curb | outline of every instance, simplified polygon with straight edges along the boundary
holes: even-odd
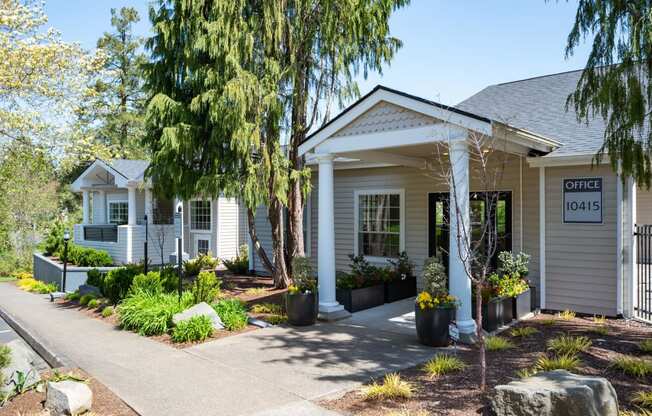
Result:
[[[47,363],[51,368],[68,367],[75,367],[71,360],[64,356],[56,353],[51,346],[34,334],[19,320],[10,314],[0,306],[0,317],[5,320],[10,327],[30,345]]]

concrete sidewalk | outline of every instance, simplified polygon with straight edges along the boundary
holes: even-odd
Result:
[[[194,414],[213,415],[334,415],[312,404],[314,400],[355,387],[360,383],[385,372],[407,367],[424,361],[432,356],[434,350],[415,345],[413,335],[367,327],[362,321],[353,319],[335,324],[321,324],[307,328],[275,327],[226,338],[180,350],[129,332],[120,330],[73,310],[64,309],[48,302],[44,296],[24,292],[9,284],[0,284],[0,308],[15,317],[38,337],[45,339],[51,348],[100,380],[142,415]]]

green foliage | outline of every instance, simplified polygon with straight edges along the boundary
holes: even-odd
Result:
[[[215,273],[211,271],[202,271],[198,276],[193,283],[191,290],[193,297],[193,301],[195,304],[203,302],[209,303],[219,296],[221,281],[217,279]]]
[[[58,286],[53,283],[46,283],[42,281],[31,278],[26,279],[18,280],[16,285],[20,288],[29,292],[44,294],[52,293],[57,291]]]
[[[171,336],[172,342],[192,342],[203,341],[213,333],[213,328],[211,320],[208,316],[203,315],[191,317],[190,319],[179,322],[172,330]]]
[[[568,321],[570,321],[574,319],[576,315],[577,314],[573,311],[569,310],[565,310],[561,312],[556,315],[563,320]]]
[[[104,267],[113,265],[113,260],[107,251],[95,249],[90,247],[84,247],[71,243],[68,244],[67,258],[69,263],[82,267]],[[66,256],[64,248],[61,252],[56,253],[63,261]]]
[[[195,276],[199,274],[202,268],[202,263],[199,258],[195,258],[197,259],[188,260],[183,262],[184,276],[190,277]]]
[[[0,370],[3,369],[8,366],[11,362],[11,352],[10,348],[6,345],[0,345]]]
[[[221,319],[226,329],[230,331],[234,331],[246,328],[248,319],[245,305],[237,299],[225,299],[213,304],[213,308]]]
[[[463,371],[468,367],[462,360],[455,356],[447,354],[440,354],[442,353],[434,355],[436,356],[424,364],[423,371],[432,378],[455,372]]]
[[[562,335],[547,341],[547,348],[559,355],[574,355],[580,352],[586,352],[591,347],[592,343],[588,337],[581,336]]]
[[[219,260],[218,258],[214,258],[210,252],[204,254],[200,254],[197,259],[201,265],[201,268],[204,269],[215,270],[215,269],[219,264]]]
[[[293,282],[290,289],[294,288],[296,289],[295,293],[316,293],[317,283],[313,269],[309,259],[305,257],[301,257],[297,256],[292,259],[292,269],[293,273],[292,278]]]
[[[172,325],[172,318],[174,314],[181,312],[192,305],[192,295],[188,292],[184,292],[180,303],[177,295],[160,293],[155,294],[139,291],[128,295],[119,305],[116,310],[123,328],[137,332],[141,335],[149,336],[154,335],[159,335],[168,332]]]
[[[83,306],[87,306],[88,305],[90,301],[95,299],[95,295],[88,293],[90,294],[86,294],[80,297],[79,304]]]
[[[178,291],[179,280],[179,276],[177,270],[173,267],[168,265],[160,269],[159,272],[163,286],[164,291],[168,293]]]
[[[277,314],[281,315],[285,313],[283,306],[278,304],[268,303],[263,303],[261,304],[255,304],[250,307],[250,312],[256,314]]]
[[[87,303],[88,308],[95,309],[96,309],[100,306],[100,302],[98,299],[94,298],[95,299],[90,299]]]
[[[613,361],[612,366],[618,369],[624,373],[637,378],[645,378],[652,374],[652,361],[646,359],[625,355],[617,356]]]
[[[498,267],[497,274],[503,276],[503,275],[524,277],[528,275],[529,271],[528,268],[530,257],[528,254],[521,252],[516,255],[509,251],[503,251],[498,254]]]
[[[605,336],[608,335],[609,331],[609,327],[606,325],[599,325],[590,329],[590,331],[596,334],[601,336]]]
[[[94,268],[87,272],[87,277],[86,284],[99,288],[101,291],[103,288],[104,284],[103,279],[104,281],[104,276],[98,269]]]
[[[387,260],[393,266],[393,270],[392,277],[396,279],[403,279],[412,276],[414,271],[414,266],[411,262],[406,251],[400,252],[397,260]]]
[[[365,400],[377,400],[408,399],[412,397],[414,393],[414,387],[410,382],[403,380],[398,373],[386,374],[381,385],[375,382],[363,388],[362,392],[364,396]]]
[[[631,403],[642,408],[652,410],[652,390],[645,391],[641,391],[635,392],[631,399]]]
[[[393,272],[388,268],[381,268],[370,264],[363,255],[354,256],[350,253],[349,258],[351,261],[350,266],[351,272],[349,273],[338,271],[336,275],[336,285],[338,289],[354,289],[367,287],[379,284],[384,281],[388,281],[392,279],[391,275]]]
[[[153,271],[146,274],[142,273],[134,276],[130,291],[134,292],[143,291],[155,294],[163,292],[163,283],[160,276],[160,272]]]
[[[638,350],[645,354],[652,354],[652,339],[645,339],[637,344]]]
[[[117,304],[120,300],[124,299],[132,285],[135,276],[143,273],[143,266],[139,264],[131,264],[115,269],[108,272],[104,279],[104,284],[103,293],[113,304]]]
[[[275,325],[286,323],[288,319],[287,315],[283,314],[272,314],[265,317],[264,320],[270,324]]]
[[[437,257],[430,257],[425,260],[423,267],[423,271],[424,291],[428,292],[432,296],[437,296],[448,293],[448,277],[444,266]]]
[[[498,336],[487,336],[485,339],[485,347],[487,351],[500,351],[508,349],[514,348],[514,344],[509,340],[505,338]]]
[[[249,258],[248,247],[245,243],[239,247],[239,254],[235,258],[230,260],[226,259],[222,260],[224,264],[231,273],[238,275],[243,275],[248,273],[249,263]]]
[[[542,372],[556,370],[558,369],[565,370],[572,372],[577,371],[581,363],[580,359],[576,355],[568,354],[566,355],[562,355],[551,357],[546,355],[542,355],[538,360],[535,366],[535,370]]]
[[[491,289],[491,293],[500,297],[514,297],[523,293],[529,289],[528,283],[517,274],[513,275],[501,275],[494,273],[489,276],[487,280]]]
[[[63,251],[63,239],[65,228],[65,224],[60,219],[56,219],[52,224],[45,238],[43,247],[44,249],[44,254],[49,255]]]
[[[539,330],[533,327],[527,326],[523,326],[525,327],[519,327],[515,328],[510,331],[510,335],[513,337],[517,337],[524,338],[529,337],[540,332]]]
[[[103,308],[101,313],[103,317],[107,318],[108,317],[114,314],[114,308],[111,306],[107,306]]]
[[[80,300],[80,296],[81,298],[79,291],[74,291],[76,292],[67,293],[65,296],[65,300],[70,301],[76,301]]]

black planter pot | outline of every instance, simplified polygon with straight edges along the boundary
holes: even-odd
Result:
[[[318,304],[316,295],[312,293],[306,294],[302,293],[290,294],[286,294],[286,308],[288,319],[288,323],[295,326],[302,326],[313,325],[316,320],[318,312]]]
[[[384,283],[384,302],[389,303],[416,296],[416,276],[409,276],[404,279],[395,280]]]
[[[356,289],[336,289],[336,300],[349,312],[355,312],[384,304],[384,284],[380,284],[372,286]]]
[[[492,332],[506,323],[505,318],[505,298],[497,297],[482,303],[482,326],[485,331]],[[473,320],[477,318],[475,298],[472,301],[472,314]],[[509,303],[509,314],[511,317],[511,303]]]
[[[503,313],[503,320],[501,326],[509,323],[515,319],[514,308],[514,298],[510,297],[502,298],[503,307],[502,305]]]
[[[523,317],[531,312],[531,292],[532,291],[528,290],[513,298],[513,315],[514,319],[522,319]]]
[[[424,345],[436,347],[443,347],[449,345],[449,325],[455,318],[455,308],[442,308],[422,309],[415,303],[415,318],[417,334],[420,343]]]

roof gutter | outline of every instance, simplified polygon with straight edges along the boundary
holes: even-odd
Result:
[[[598,164],[595,159],[595,153],[588,154],[576,154],[555,156],[554,154],[541,157],[527,157],[528,164],[532,167],[555,167],[570,166],[589,165]]]

